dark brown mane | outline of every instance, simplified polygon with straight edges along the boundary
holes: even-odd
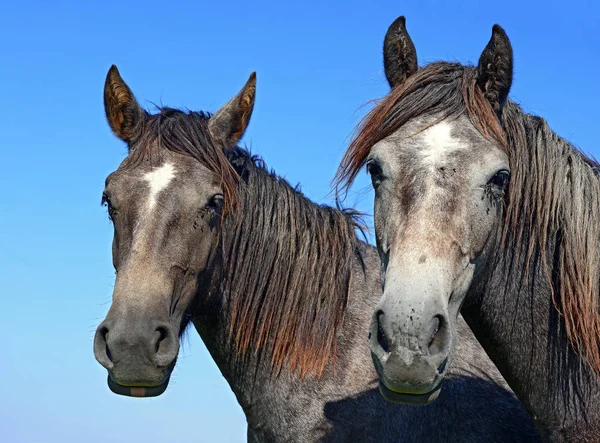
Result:
[[[130,144],[130,153],[123,166],[128,167],[133,167],[143,161],[148,161],[157,166],[162,162],[161,155],[162,149],[167,149],[171,151],[193,157],[209,170],[215,173],[220,177],[225,199],[224,213],[229,213],[236,205],[236,189],[238,178],[237,174],[229,162],[222,148],[211,140],[207,125],[211,114],[191,111],[187,112],[166,107],[158,109],[158,113],[153,115],[147,114],[145,119],[139,123],[140,127],[136,129],[137,136]]]
[[[565,321],[567,335],[575,350],[579,352],[595,371],[600,374],[600,225],[600,183],[598,179],[599,165],[552,131],[543,119],[524,113],[517,104],[508,101],[499,120],[476,83],[475,68],[454,63],[437,62],[422,68],[389,93],[359,124],[356,135],[343,158],[334,181],[335,188],[346,191],[364,164],[373,146],[396,131],[410,120],[422,115],[441,115],[443,120],[465,114],[482,134],[507,152],[511,169],[511,181],[507,197],[502,246],[503,253],[522,258],[528,263],[540,257],[553,291],[553,302]]]
[[[229,296],[229,335],[240,356],[250,352],[266,354],[270,357],[273,370],[279,372],[285,364],[291,371],[299,370],[302,377],[308,374],[321,375],[330,361],[335,358],[335,347],[345,314],[352,267],[357,251],[358,241],[355,231],[357,226],[356,214],[313,203],[282,179],[266,170],[262,162],[253,158],[245,150],[237,149],[229,157],[242,179],[238,191],[240,209],[237,216],[227,217],[222,231],[225,271],[223,290]]]

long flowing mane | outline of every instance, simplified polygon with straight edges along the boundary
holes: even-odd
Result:
[[[147,114],[123,167],[134,167],[141,162],[161,163],[164,149],[193,157],[221,178],[226,203],[220,240],[225,269],[220,288],[228,295],[230,323],[228,333],[235,350],[243,356],[249,352],[270,354],[273,370],[280,371],[285,364],[291,371],[298,370],[303,378],[306,374],[321,375],[330,361],[335,358],[337,337],[345,316],[352,266],[359,249],[355,228],[363,228],[357,213],[313,203],[298,190],[268,170],[262,161],[240,148],[235,148],[227,154],[212,142],[207,127],[210,114],[199,112],[185,112],[170,108],[159,108],[156,115]]]
[[[315,204],[281,178],[267,170],[263,162],[239,147],[228,156],[243,182],[237,189],[239,212],[225,220],[222,234],[226,275],[224,282],[224,290],[230,294],[230,334],[237,351],[243,355],[250,351],[256,354],[266,351],[270,354],[273,370],[279,372],[285,364],[291,371],[299,370],[301,378],[308,374],[321,375],[331,359],[336,357],[335,347],[346,309],[352,266],[357,253],[358,240],[354,229],[360,225],[355,212]]]
[[[600,374],[600,197],[599,165],[596,161],[587,157],[568,142],[556,135],[542,118],[527,114],[517,105],[509,100],[498,118],[477,85],[475,68],[456,63],[436,62],[422,68],[383,98],[358,126],[356,135],[343,158],[333,184],[339,190],[347,190],[364,164],[371,149],[376,143],[392,134],[408,121],[419,116],[441,114],[443,119],[466,115],[483,136],[506,151],[511,169],[511,180],[505,203],[505,210],[501,250],[529,263],[539,257],[551,287],[554,304],[565,320],[566,333],[574,349],[579,352],[595,371]]]

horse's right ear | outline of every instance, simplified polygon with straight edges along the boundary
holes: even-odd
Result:
[[[493,26],[491,38],[481,55],[478,63],[477,72],[477,82],[482,91],[494,110],[499,114],[508,96],[512,84],[513,74],[513,53],[511,44],[507,35],[503,28],[496,24]]]
[[[256,73],[253,72],[244,86],[238,94],[222,107],[209,119],[208,126],[211,135],[214,141],[220,144],[225,151],[235,147],[244,134],[250,121],[255,101],[256,81]]]
[[[384,40],[383,50],[384,54],[384,64],[385,74],[391,89],[403,82],[418,70],[418,64],[416,50],[414,45],[406,29],[406,21],[404,16],[400,16],[389,27]]]
[[[105,83],[104,92],[104,102],[106,117],[111,128],[115,135],[125,142],[130,143],[135,136],[137,126],[144,118],[144,112],[137,102],[132,92],[120,75],[116,66],[112,65],[108,72]]]

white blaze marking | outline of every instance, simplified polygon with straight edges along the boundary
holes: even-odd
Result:
[[[437,205],[439,201],[439,193],[445,190],[435,185],[434,179],[434,175],[438,173],[436,169],[441,166],[445,166],[445,158],[448,154],[459,150],[468,148],[468,144],[464,143],[459,139],[451,135],[453,124],[443,121],[423,131],[423,144],[420,151],[425,165],[430,168],[431,172],[426,180],[427,186],[426,194],[423,198],[424,207],[427,208]],[[427,217],[423,217],[420,222],[424,225],[430,222]]]
[[[166,188],[174,176],[175,168],[169,163],[165,163],[164,165],[152,171],[145,174],[144,178],[148,183],[150,187],[150,193],[147,205],[148,209],[152,210],[156,203],[157,197],[161,190]]]

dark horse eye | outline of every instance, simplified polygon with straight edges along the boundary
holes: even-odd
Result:
[[[489,184],[497,188],[498,190],[503,191],[505,190],[508,184],[510,176],[509,172],[506,170],[500,170],[492,177],[488,183]]]
[[[111,219],[112,220],[116,212],[109,198],[106,194],[103,194],[102,197],[101,204],[107,208],[109,219]]]
[[[221,194],[217,194],[211,198],[208,205],[210,209],[220,210],[224,205],[224,196]]]
[[[367,172],[370,174],[372,182],[374,188],[376,188],[381,184],[382,178],[382,172],[381,168],[377,162],[369,160],[366,165]]]

